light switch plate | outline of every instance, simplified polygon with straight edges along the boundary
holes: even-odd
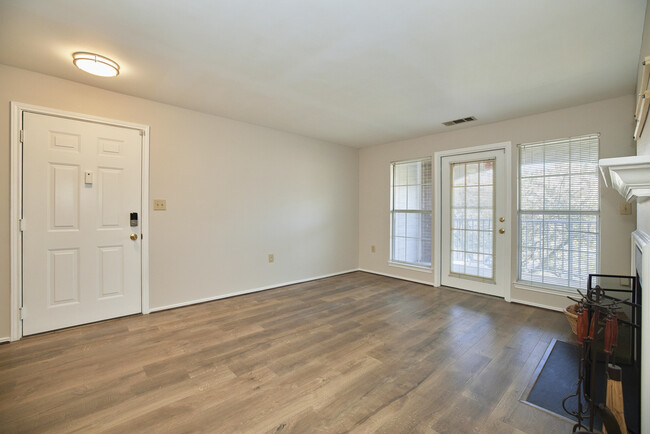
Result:
[[[166,200],[164,199],[154,199],[153,204],[153,209],[156,210],[166,210]]]
[[[621,202],[619,206],[619,211],[620,215],[631,215],[632,213],[632,207],[631,203],[627,202]]]

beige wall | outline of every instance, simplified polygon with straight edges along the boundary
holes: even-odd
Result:
[[[152,198],[167,198],[167,211],[151,212],[150,229],[151,304],[153,308],[329,274],[357,268],[358,188],[358,150],[333,144],[107,91],[48,76],[0,65],[0,203],[4,204],[0,215],[0,338],[10,336],[9,194],[10,190],[9,103],[14,101],[143,124],[151,125],[150,190]],[[267,253],[275,253],[275,264],[267,264]]]
[[[630,95],[599,102],[507,121],[474,127],[414,139],[361,149],[359,157],[359,219],[359,265],[361,269],[427,282],[433,282],[433,274],[388,266],[389,252],[389,162],[431,156],[438,151],[509,141],[515,144],[600,132],[600,158],[634,155],[633,132],[633,121],[634,97]],[[612,189],[604,188],[601,181],[601,272],[628,274],[630,265],[630,234],[635,228],[635,216],[619,216],[617,207],[624,199]],[[568,300],[563,296],[546,294],[513,288],[512,298],[558,308],[566,306]],[[516,221],[516,176],[513,176],[513,204],[512,221]],[[516,252],[512,260],[512,278],[516,279]],[[513,171],[515,175],[518,155],[515,148],[513,152]],[[512,253],[517,251],[517,237],[512,236]],[[371,253],[371,245],[376,245],[376,253]]]
[[[640,57],[637,91],[639,92],[641,78],[642,66],[641,62],[646,56],[650,56],[650,8],[646,8],[646,12]],[[647,234],[650,234],[650,199],[646,198],[637,201],[638,210],[637,219],[637,225],[638,229],[643,231]],[[637,142],[637,155],[650,155],[650,123],[647,123],[641,136]]]

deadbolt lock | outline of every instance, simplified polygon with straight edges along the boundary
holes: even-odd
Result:
[[[504,217],[500,217],[499,220],[500,222],[504,222],[505,220],[505,218]]]
[[[134,233],[133,233],[130,235],[130,239],[134,241],[138,239],[138,235]]]

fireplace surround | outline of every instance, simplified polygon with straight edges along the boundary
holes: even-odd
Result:
[[[641,364],[641,432],[650,432],[650,304],[648,301],[642,302],[641,327],[641,350],[640,354]],[[641,288],[641,297],[647,299],[650,288],[650,236],[642,231],[638,230],[632,233],[631,254],[632,261],[631,272],[638,277],[638,283]]]

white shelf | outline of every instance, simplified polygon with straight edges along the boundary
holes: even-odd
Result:
[[[606,185],[615,189],[628,201],[643,197],[650,197],[650,155],[634,156],[603,159],[599,160],[600,169]]]
[[[639,104],[637,110],[636,119],[636,124],[634,134],[634,140],[639,140],[646,122],[650,105],[650,91],[646,90],[641,95],[639,99]]]
[[[647,90],[650,77],[650,56],[646,56],[642,63],[643,68],[642,69],[642,79],[639,97],[637,101],[637,105],[635,113],[635,119],[639,119],[640,115],[641,98],[644,92]]]
[[[642,73],[641,87],[639,91],[635,113],[636,125],[634,133],[634,140],[639,140],[643,130],[648,114],[650,103],[650,91],[647,90],[650,77],[650,55],[644,58],[642,64],[643,68]]]

